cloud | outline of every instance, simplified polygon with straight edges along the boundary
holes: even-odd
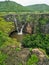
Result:
[[[14,1],[22,5],[26,6],[27,5],[38,4],[48,4],[49,6],[49,0],[11,0],[9,1]],[[1,1],[6,1],[4,0],[0,0]]]
[[[38,4],[49,4],[49,0],[12,0],[18,3],[23,5],[27,5]]]

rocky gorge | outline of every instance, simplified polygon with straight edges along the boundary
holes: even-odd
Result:
[[[22,31],[24,34],[26,33],[35,34],[33,33],[38,33],[38,31],[41,33],[45,33],[43,34],[49,33],[49,14],[24,14],[20,15],[22,14],[18,15],[20,14],[16,15],[9,14],[9,15],[4,16],[5,20],[8,21],[13,21],[14,23],[15,29],[18,33],[18,30],[20,33],[22,26],[24,26]]]
[[[22,15],[18,14],[20,15],[16,14],[15,15],[13,14],[8,14],[10,15],[1,16],[5,19],[0,18],[1,23],[0,24],[0,30],[3,32],[0,32],[0,40],[1,38],[0,42],[2,43],[0,49],[0,55],[1,57],[0,58],[4,59],[2,61],[1,63],[0,61],[0,65],[2,62],[2,65],[5,65],[3,64],[8,65],[49,65],[49,33],[48,35],[49,31],[49,15],[47,14],[22,14],[24,15],[20,14]],[[7,56],[6,59],[5,58],[4,60],[5,56]]]

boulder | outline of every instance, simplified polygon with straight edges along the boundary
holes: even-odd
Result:
[[[24,64],[22,65],[25,65],[26,62],[31,55],[31,54],[28,48],[24,48],[19,52],[17,53],[17,57],[19,57],[20,58],[22,63]]]
[[[36,54],[38,56],[39,60],[38,65],[49,65],[49,60],[46,56],[46,54],[37,48],[36,48],[32,50],[32,54]]]

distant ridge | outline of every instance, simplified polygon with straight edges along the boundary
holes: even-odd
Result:
[[[43,12],[48,12],[49,10],[49,6],[45,4],[36,4],[34,5],[26,6],[27,9],[34,12],[36,11]]]
[[[38,4],[26,6],[23,6],[15,2],[11,1],[1,1],[0,4],[0,12],[49,12],[49,6],[45,4]]]
[[[1,2],[0,3],[0,12],[13,12],[22,11],[23,10],[23,6],[19,4],[15,3],[17,2],[9,1],[3,1]],[[21,9],[22,9],[22,10],[21,11]]]

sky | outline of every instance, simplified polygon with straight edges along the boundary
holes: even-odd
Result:
[[[49,6],[49,0],[11,0],[9,1],[14,1],[18,3],[19,4],[20,4],[24,6],[37,4],[48,4]],[[1,1],[6,1],[4,0],[0,0]]]

